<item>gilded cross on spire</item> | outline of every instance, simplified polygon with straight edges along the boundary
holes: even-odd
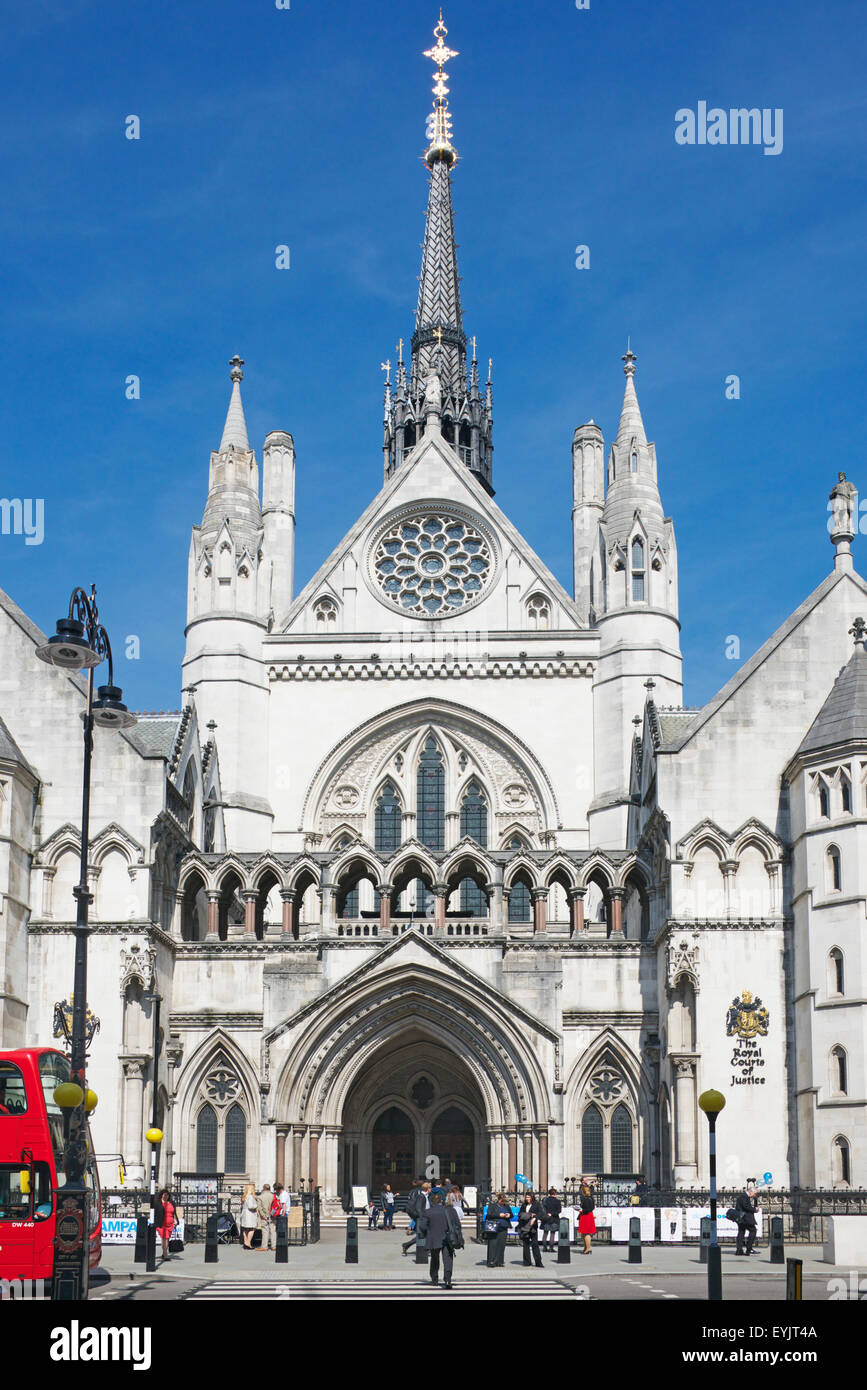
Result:
[[[448,107],[448,76],[444,65],[459,53],[445,46],[444,39],[448,31],[442,20],[442,13],[440,9],[440,19],[433,32],[437,41],[435,45],[424,52],[424,56],[430,58],[437,66],[433,88],[434,99],[432,112],[428,118],[428,136],[430,143],[424,157],[430,168],[436,160],[442,159],[450,166],[455,162],[457,155],[451,142],[451,117]]]
[[[389,359],[384,362],[381,362],[381,368],[386,374],[386,380],[387,384],[390,384],[390,376],[391,364]]]
[[[399,362],[403,362],[403,343],[404,339],[400,338],[396,348],[399,358]]]

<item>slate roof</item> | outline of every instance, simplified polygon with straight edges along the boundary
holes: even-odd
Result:
[[[867,742],[867,650],[862,642],[858,642],[847,666],[843,667],[821,709],[798,749],[799,754],[810,753],[851,741]]]
[[[181,718],[180,711],[169,714],[152,715],[138,713],[136,717],[138,722],[129,732],[130,739],[143,753],[171,758]]]

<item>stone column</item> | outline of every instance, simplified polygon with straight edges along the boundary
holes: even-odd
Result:
[[[184,892],[176,892],[174,895],[174,907],[170,931],[172,936],[178,940],[182,939]]]
[[[293,914],[296,895],[293,890],[281,890],[282,911],[281,935],[284,940],[291,939],[293,935]]]
[[[672,1060],[675,1070],[675,1182],[694,1179],[697,1175],[696,1117],[696,1062],[694,1058],[674,1057]]]
[[[539,933],[547,930],[547,918],[548,888],[533,888],[530,893],[534,906],[534,931]]]
[[[774,916],[782,913],[781,874],[782,860],[773,860],[766,863],[766,868],[769,879],[769,893],[770,915]]]
[[[257,894],[255,890],[245,890],[242,894],[245,907],[244,932],[246,937],[251,938],[255,938],[256,921],[256,904]]]
[[[527,1178],[533,1181],[535,1177],[533,1157],[533,1130],[531,1125],[523,1125],[521,1128],[523,1142],[522,1171]]]
[[[287,1132],[285,1127],[278,1127],[276,1138],[276,1166],[275,1179],[276,1183],[285,1186],[286,1182],[286,1144]]]
[[[585,929],[584,908],[584,900],[586,893],[586,889],[582,887],[568,890],[568,896],[570,907],[570,936],[579,934]]]
[[[302,1153],[303,1139],[306,1127],[302,1125],[293,1125],[292,1130],[292,1170],[291,1183],[296,1189],[299,1187],[302,1174]]]
[[[507,1130],[507,1170],[505,1186],[510,1190],[514,1188],[514,1175],[517,1170],[517,1144],[518,1140],[517,1131],[511,1128]]]
[[[493,1191],[498,1191],[504,1186],[503,1177],[503,1171],[504,1161],[503,1157],[504,1139],[502,1127],[497,1125],[488,1125],[487,1130],[489,1139],[490,1157],[490,1172],[480,1173],[480,1180],[489,1177]]]
[[[380,897],[379,907],[380,911],[380,935],[391,935],[391,917],[393,885],[381,882],[378,886]]]
[[[341,1131],[340,1126],[328,1126],[325,1130],[323,1145],[324,1151],[323,1171],[320,1182],[323,1188],[323,1195],[331,1197],[339,1196],[338,1169],[339,1138]]]
[[[726,860],[721,862],[720,869],[724,878],[724,891],[725,913],[726,918],[730,918],[733,914],[732,910],[734,895],[734,882],[739,863],[735,860]]]
[[[321,905],[321,935],[334,936],[337,930],[337,917],[336,912],[337,886],[325,883],[317,890]]]
[[[543,1193],[547,1191],[549,1185],[548,1172],[548,1134],[547,1127],[540,1127],[538,1131],[539,1170],[538,1177],[538,1190]]]
[[[219,892],[215,890],[207,890],[208,906],[208,918],[207,939],[217,939],[219,927]]]
[[[446,884],[442,883],[436,883],[432,885],[435,898],[435,927],[439,930],[444,929],[445,925],[446,911],[446,907],[448,896],[448,888]]]
[[[129,1174],[133,1177],[133,1170],[139,1170],[142,1179],[144,1175],[143,1159],[144,1125],[144,1084],[145,1072],[150,1062],[149,1057],[139,1055],[122,1058],[124,1081],[123,1131],[121,1138],[121,1146]]]
[[[625,889],[618,887],[608,889],[608,897],[610,904],[611,917],[610,926],[610,935],[623,938],[622,908]]]
[[[319,1126],[310,1128],[309,1151],[309,1185],[310,1191],[319,1184],[319,1142],[323,1127]]]

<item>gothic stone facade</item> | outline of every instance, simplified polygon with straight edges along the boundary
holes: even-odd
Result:
[[[383,488],[300,594],[293,591],[295,447],[290,433],[269,433],[259,462],[248,442],[237,357],[225,430],[210,460],[207,505],[190,547],[183,712],[142,718],[127,734],[96,732],[90,861],[95,898],[88,1001],[102,1023],[92,1047],[90,1081],[101,1097],[93,1128],[108,1182],[121,1152],[133,1179],[142,1176],[153,1073],[149,989],[160,988],[164,1025],[156,1081],[165,1131],[161,1173],[221,1171],[235,1179],[315,1181],[331,1199],[354,1183],[406,1185],[431,1153],[459,1180],[509,1185],[518,1170],[540,1187],[591,1170],[689,1186],[708,1180],[698,1094],[710,1086],[725,1092],[719,1167],[726,1183],[771,1171],[775,1184],[864,1184],[867,847],[867,586],[853,568],[854,490],[842,477],[832,493],[833,571],[705,707],[682,709],[676,545],[635,392],[635,355],[626,352],[623,412],[607,457],[598,425],[579,426],[572,441],[574,592],[567,593],[493,500],[491,382],[483,387],[463,330],[451,211],[452,148],[444,125],[428,150],[430,197],[412,359],[386,388]],[[0,1033],[4,1047],[51,1041],[53,1006],[71,987],[84,684],[33,659],[42,635],[5,594],[0,609],[4,677],[0,730]]]

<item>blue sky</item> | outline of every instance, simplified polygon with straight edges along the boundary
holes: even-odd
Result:
[[[117,678],[138,710],[178,705],[189,537],[205,506],[209,451],[218,444],[229,395],[228,358],[245,358],[244,408],[257,454],[269,429],[290,429],[297,445],[297,592],[382,484],[380,363],[412,330],[425,203],[424,124],[429,105],[434,4],[293,0],[288,12],[265,0],[106,5],[83,0],[34,0],[2,9],[6,45],[0,265],[5,324],[3,496],[46,499],[44,544],[0,535],[0,586],[49,631],[76,583],[98,582],[102,615],[119,656],[127,633],[141,637],[141,659],[118,661]],[[865,25],[863,4],[742,1],[717,6],[601,1],[530,4],[447,3],[454,140],[461,155],[453,179],[466,331],[494,361],[496,500],[571,592],[571,435],[592,416],[610,441],[616,431],[627,333],[638,356],[637,387],[649,438],[656,440],[662,501],[678,536],[686,704],[703,703],[734,673],[725,638],[737,635],[743,662],[831,569],[826,498],[840,467],[867,492],[863,451]],[[784,144],[778,157],[754,147],[677,145],[674,112],[699,104],[783,109]],[[276,245],[291,246],[291,270],[274,268]],[[124,398],[127,375],[141,377],[141,400]],[[141,118],[141,140],[124,138],[127,115]],[[741,399],[725,399],[725,377],[739,375]],[[577,244],[590,246],[590,270],[575,269]]]

